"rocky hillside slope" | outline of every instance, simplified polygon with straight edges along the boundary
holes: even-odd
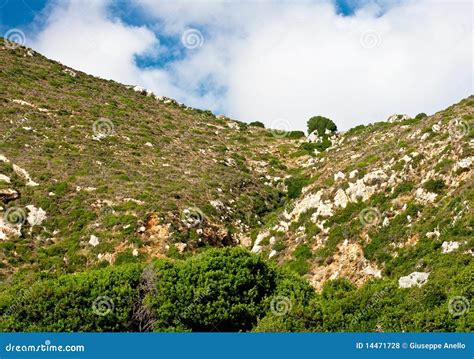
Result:
[[[1,46],[0,159],[0,199],[3,203],[0,236],[2,243],[2,274],[8,275],[20,269],[71,272],[98,265],[104,261],[111,263],[162,256],[193,252],[207,246],[250,245],[248,231],[260,226],[265,216],[285,202],[284,179],[291,172],[292,160],[285,155],[298,145],[295,135],[262,129],[196,109],[189,108],[170,99],[158,97],[139,88],[102,80],[70,69],[24,48],[11,50]]]
[[[446,109],[430,116],[421,114],[415,118],[397,114],[388,120],[331,135],[329,149],[317,145],[326,141],[314,134],[304,138],[300,132],[282,132],[247,124],[183,105],[140,88],[99,79],[66,67],[26,48],[8,49],[0,39],[0,272],[4,287],[13,282],[29,281],[126,263],[147,263],[154,258],[185,259],[212,247],[243,246],[280,266],[304,276],[319,293],[328,281],[345,278],[357,287],[369,286],[381,280],[395,281],[399,288],[421,288],[432,281],[450,286],[449,281],[460,268],[474,277],[473,195],[474,127],[474,96],[469,97]],[[453,284],[452,296],[464,287],[463,298],[472,298],[472,281]]]

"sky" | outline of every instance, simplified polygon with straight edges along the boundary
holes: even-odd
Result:
[[[331,118],[342,131],[358,125],[385,120],[394,113],[415,115],[421,111],[430,114],[448,107],[473,93],[473,5],[471,1],[406,0],[234,1],[216,0],[212,1],[148,0],[126,1],[90,0],[0,0],[0,35],[21,42],[48,57],[71,67],[102,78],[144,87],[159,95],[171,97],[190,106],[205,109],[245,122],[261,121],[271,128],[304,130],[308,119],[316,114]]]

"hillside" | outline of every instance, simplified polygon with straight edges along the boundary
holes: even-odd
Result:
[[[471,331],[474,327],[472,305],[474,270],[473,211],[474,95],[432,116],[394,116],[389,120],[321,136],[267,129],[189,107],[140,88],[103,80],[64,66],[26,48],[7,49],[1,39],[0,46],[0,217],[2,330],[80,330],[307,331],[377,330],[382,331]],[[99,298],[106,298],[106,315],[99,319],[91,309]]]

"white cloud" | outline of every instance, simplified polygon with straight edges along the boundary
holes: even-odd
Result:
[[[330,117],[343,129],[362,123],[384,120],[392,113],[432,113],[472,94],[472,6],[470,2],[407,1],[387,8],[384,3],[385,12],[379,17],[381,7],[370,1],[352,17],[339,17],[330,2],[289,2],[231,3],[222,1],[206,2],[171,2],[142,0],[139,5],[145,10],[148,26],[131,26],[111,17],[104,2],[60,4],[55,7],[44,29],[38,36],[33,46],[39,51],[68,65],[99,76],[127,83],[135,83],[197,107],[222,110],[231,116],[245,121],[260,120],[271,126],[278,119],[286,119],[292,128],[304,129],[308,118],[316,113]],[[154,51],[157,57],[167,50],[159,45],[158,35],[179,36],[188,27],[202,29],[204,41],[202,48],[186,51],[185,57],[160,69],[139,69],[134,61],[134,55]]]

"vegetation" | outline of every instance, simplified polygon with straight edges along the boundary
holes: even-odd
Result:
[[[332,133],[335,133],[337,131],[337,127],[333,121],[328,118],[321,116],[315,116],[311,118],[310,118],[307,123],[308,129],[308,133],[313,133],[311,132],[317,131],[318,135],[321,136],[325,136],[326,134],[326,130],[328,130]]]
[[[302,131],[266,130],[261,122],[245,123],[138,92],[129,87],[78,72],[73,76],[60,64],[22,49],[0,51],[0,175],[0,293],[0,331],[473,331],[473,282],[474,218],[471,211],[474,194],[469,159],[474,153],[469,143],[474,137],[473,96],[433,116],[363,125],[338,135],[336,143],[330,143],[337,126],[325,117],[313,116],[307,129],[318,134],[317,142],[307,143]],[[399,288],[398,279],[416,271],[429,273],[429,281],[420,287]],[[453,316],[450,301],[461,296],[469,310]],[[7,210],[24,214],[21,227],[6,224]],[[47,214],[41,224],[32,225],[31,205]],[[104,136],[96,133],[99,119],[112,130]],[[24,168],[38,185],[31,186],[16,166]],[[453,130],[453,118],[465,121]],[[18,192],[18,198],[9,198],[9,188]]]
[[[175,262],[160,260],[150,266],[126,265],[59,277],[34,283],[30,286],[19,284],[1,296],[0,307],[2,314],[0,330],[6,331],[261,331],[470,331],[474,329],[474,315],[472,311],[463,316],[451,316],[445,300],[455,294],[473,298],[473,281],[466,280],[472,275],[472,267],[456,270],[448,267],[434,276],[427,286],[403,291],[390,279],[369,282],[359,289],[343,278],[327,282],[320,294],[316,294],[309,285],[297,276],[278,268],[246,250],[228,249],[210,250],[197,257]],[[295,257],[308,259],[312,254],[306,246],[299,246]],[[461,259],[447,258],[453,264]],[[459,288],[458,283],[471,283]]]
[[[264,123],[263,123],[259,121],[253,121],[255,122],[251,122],[247,125],[255,127],[265,128],[265,127]]]

